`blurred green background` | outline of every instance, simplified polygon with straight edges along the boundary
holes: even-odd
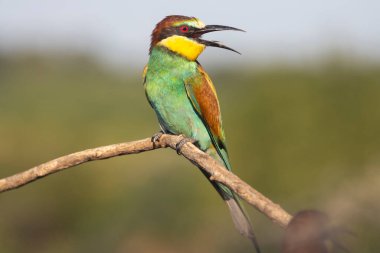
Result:
[[[345,241],[352,252],[376,252],[380,247],[378,237],[380,226],[380,170],[380,65],[357,59],[332,56],[318,63],[301,66],[280,64],[256,67],[245,64],[220,68],[205,66],[218,89],[231,159],[236,174],[291,213],[302,209],[315,208],[328,212],[336,224],[342,224],[357,235],[348,237]],[[2,253],[36,252],[253,252],[250,243],[235,231],[226,207],[210,185],[194,166],[171,150],[156,151],[88,163],[45,178],[16,190],[0,194],[0,248]],[[98,64],[91,56],[83,54],[60,54],[21,53],[0,55],[0,176],[5,177],[65,154],[89,148],[148,137],[158,130],[155,116],[145,99],[140,71],[126,68],[122,74]],[[264,252],[277,252],[283,231],[251,207],[247,207]]]

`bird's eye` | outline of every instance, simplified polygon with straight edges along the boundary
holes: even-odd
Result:
[[[180,27],[180,31],[183,33],[187,33],[189,31],[189,27],[185,25],[184,25]]]

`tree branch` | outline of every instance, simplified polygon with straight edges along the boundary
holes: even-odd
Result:
[[[90,149],[66,155],[34,167],[25,171],[6,178],[0,179],[0,192],[11,190],[17,188],[46,176],[60,171],[86,162],[110,158],[123,155],[134,154],[159,148],[164,148],[168,147],[175,149],[177,143],[181,141],[184,137],[183,136],[169,135],[164,134],[154,145],[149,137],[148,138],[136,141],[117,144]],[[242,180],[234,174],[226,169],[207,154],[203,152],[189,142],[182,146],[181,152],[184,157],[210,174],[212,180],[219,182],[227,186],[242,198],[273,221],[282,227],[286,227],[292,217],[278,205],[274,203]]]

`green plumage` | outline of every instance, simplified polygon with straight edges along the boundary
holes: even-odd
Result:
[[[184,81],[199,74],[197,70],[197,63],[186,59],[161,47],[157,47],[152,50],[147,67],[148,67],[144,85],[146,94],[149,101],[156,113],[161,127],[164,132],[175,134],[183,134],[198,141],[201,149],[205,151],[211,146],[211,140],[208,131],[202,120],[194,109],[192,104],[187,95],[185,87]]]
[[[163,47],[155,47],[152,51],[147,67],[147,72],[144,84],[146,93],[148,100],[156,113],[162,130],[167,133],[178,134],[183,134],[186,136],[197,140],[199,148],[208,153],[215,159],[221,162],[227,169],[232,170],[230,165],[224,143],[217,145],[216,137],[213,136],[207,125],[199,114],[199,111],[194,104],[191,99],[185,85],[187,80],[196,80],[202,75],[199,71],[197,62],[190,61],[183,57],[171,52]],[[212,182],[224,199],[233,197],[232,192],[226,187],[220,184],[216,184]]]

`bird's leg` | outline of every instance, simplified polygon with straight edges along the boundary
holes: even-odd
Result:
[[[184,144],[187,144],[185,143],[189,142],[193,144],[197,144],[199,142],[196,140],[191,138],[185,137],[185,138],[181,140],[181,141],[176,144],[176,151],[178,155],[181,155],[181,150]],[[182,134],[181,136],[183,136]]]
[[[155,144],[155,143],[159,141],[161,137],[164,133],[161,129],[160,131],[156,133],[151,137],[151,141],[153,144],[154,146]]]

